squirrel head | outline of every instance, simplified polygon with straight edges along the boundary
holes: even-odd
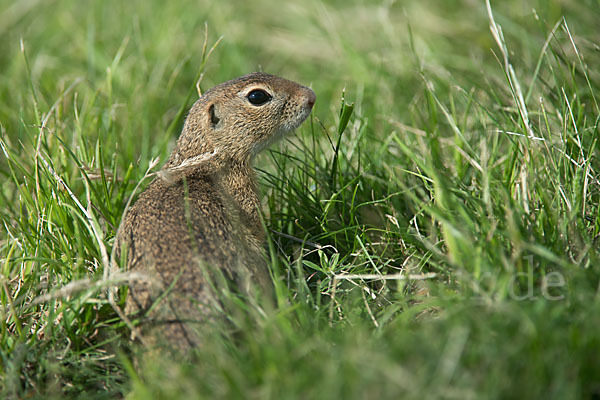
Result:
[[[218,85],[209,90],[194,104],[189,113],[181,135],[165,168],[176,168],[187,161],[201,158],[208,154],[207,161],[214,164],[213,168],[220,164],[225,165],[232,162],[248,164],[255,155],[270,144],[297,128],[309,115],[314,104],[316,96],[311,89],[280,77],[264,73],[252,73]]]

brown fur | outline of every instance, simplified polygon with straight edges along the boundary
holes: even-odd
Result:
[[[148,280],[131,283],[125,311],[130,315],[144,315],[143,332],[152,338],[163,339],[179,348],[198,345],[198,338],[194,330],[209,318],[213,318],[218,303],[209,283],[215,269],[243,292],[249,293],[253,284],[266,291],[269,287],[269,278],[263,254],[264,234],[259,215],[255,173],[251,166],[252,158],[270,143],[299,126],[309,114],[316,98],[313,90],[284,79],[263,73],[253,73],[221,84],[206,92],[192,107],[176,146],[161,172],[161,176],[153,181],[125,216],[118,239],[119,250],[127,252],[128,269],[146,273]],[[257,106],[250,103],[247,94],[257,88],[271,94],[272,99],[263,105]]]

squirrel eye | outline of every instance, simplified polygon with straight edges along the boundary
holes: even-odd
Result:
[[[252,104],[258,106],[262,105],[266,103],[272,99],[272,96],[263,90],[257,89],[256,90],[252,90],[247,96],[248,101]]]

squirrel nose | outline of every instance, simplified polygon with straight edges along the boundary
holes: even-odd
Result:
[[[316,100],[316,95],[312,89],[308,88],[307,89],[307,95],[308,99],[307,101],[308,105],[312,108]]]

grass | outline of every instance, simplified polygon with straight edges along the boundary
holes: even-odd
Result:
[[[316,1],[280,5],[264,0],[249,2],[115,2],[36,1],[0,2],[0,217],[0,389],[4,398],[379,398],[597,398],[600,394],[600,293],[600,164],[598,146],[600,114],[598,0],[504,2],[423,0],[406,2]],[[277,290],[277,307],[264,311],[239,298],[232,302],[228,326],[207,326],[207,343],[190,362],[148,358],[137,373],[132,366],[128,328],[114,311],[127,293],[121,289],[113,300],[110,288],[123,286],[107,274],[114,237],[127,202],[148,171],[155,171],[170,153],[186,111],[197,97],[196,80],[202,75],[202,89],[258,68],[313,86],[318,98],[313,114],[294,137],[258,158],[265,219],[269,233],[269,264]],[[208,28],[207,49],[224,36],[208,58],[205,46],[205,21]],[[395,279],[366,279],[374,274]]]

